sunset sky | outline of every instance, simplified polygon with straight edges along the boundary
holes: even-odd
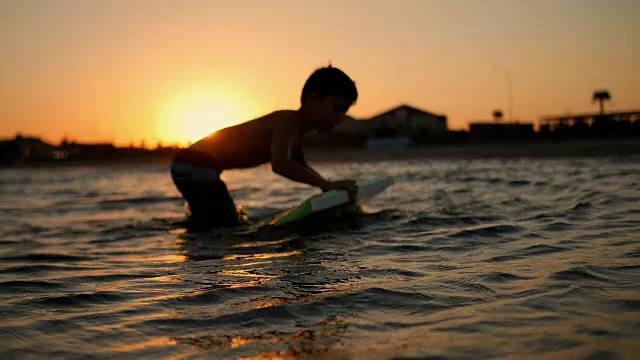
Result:
[[[535,123],[541,115],[597,111],[591,100],[593,89],[608,88],[613,98],[608,110],[640,109],[640,0],[328,0],[320,1],[250,0],[170,1],[152,0],[2,0],[0,10],[0,138],[14,137],[18,132],[58,143],[63,137],[83,142],[110,141],[125,145],[143,140],[148,144],[192,141],[224,126],[242,122],[275,109],[299,107],[300,90],[308,75],[316,68],[331,63],[347,72],[357,83],[361,97],[349,114],[364,118],[403,103],[448,116],[450,129],[463,129],[470,120],[489,119],[493,110],[500,107],[507,113],[507,73],[513,78],[514,119]]]

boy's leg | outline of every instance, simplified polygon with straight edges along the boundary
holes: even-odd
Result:
[[[212,226],[218,226],[231,227],[239,225],[239,221],[238,216],[234,202],[229,193],[225,183],[221,180],[215,180],[202,183],[196,183],[193,189],[196,193],[188,199],[190,209],[195,220],[201,220],[208,224],[212,224]]]
[[[239,221],[238,216],[234,202],[229,193],[225,183],[219,177],[219,173],[212,169],[195,167],[188,165],[178,164],[174,164],[171,171],[173,180],[176,186],[188,203],[192,215],[192,219],[209,227],[230,227],[239,225]]]

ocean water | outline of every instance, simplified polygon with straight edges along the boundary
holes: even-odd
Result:
[[[191,233],[182,226],[185,206],[170,180],[166,166],[107,166],[0,170],[0,358],[61,358],[354,359],[470,359],[487,358],[640,359],[640,157],[582,159],[444,160],[415,159],[403,161],[317,164],[317,169],[328,177],[364,179],[384,175],[393,176],[396,184],[365,205],[361,214],[323,217],[291,227],[275,228],[267,225],[269,220],[316,191],[273,175],[268,166],[223,174],[236,201],[245,207],[253,223],[242,228]]]

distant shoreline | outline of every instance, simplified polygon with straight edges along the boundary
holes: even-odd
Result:
[[[447,159],[455,160],[466,159],[496,159],[543,158],[550,159],[625,156],[640,155],[640,139],[628,139],[580,140],[554,142],[507,143],[501,144],[492,143],[460,144],[444,144],[410,147],[401,149],[370,150],[363,148],[312,148],[305,151],[308,162],[321,163],[352,162],[367,162],[393,160],[432,159],[442,160]],[[97,160],[88,159],[65,161],[28,162],[23,164],[3,166],[2,168],[52,168],[75,167],[114,166],[131,166],[148,165],[169,166],[173,155],[168,153],[160,154],[150,153],[142,156],[105,158]]]
[[[554,142],[509,143],[503,144],[490,143],[482,144],[453,144],[413,147],[402,149],[378,150],[356,149],[311,149],[306,152],[307,160],[317,162],[372,161],[395,160],[406,160],[423,158],[440,159],[485,159],[490,158],[505,159],[528,158],[575,158],[596,157],[627,156],[640,155],[640,139],[607,139],[605,140],[581,140]]]

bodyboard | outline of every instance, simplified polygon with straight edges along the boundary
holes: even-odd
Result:
[[[306,199],[299,205],[289,210],[278,217],[271,222],[272,225],[281,225],[303,219],[313,214],[348,203],[349,201],[347,190],[332,190],[320,194],[314,195]],[[358,192],[356,196],[356,202],[360,203],[369,199],[380,193],[393,184],[393,180],[388,177],[372,179],[358,184]]]

